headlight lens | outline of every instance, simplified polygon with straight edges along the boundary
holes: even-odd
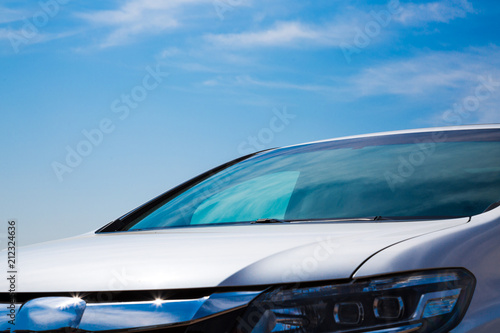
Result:
[[[446,332],[457,326],[469,305],[475,285],[475,278],[466,270],[445,270],[405,274],[405,275],[359,280],[348,283],[306,287],[280,287],[264,293],[251,304],[245,315],[239,322],[236,333],[293,333],[372,332],[376,333],[397,332],[433,333]]]

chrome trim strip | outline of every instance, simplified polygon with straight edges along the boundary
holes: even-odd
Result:
[[[79,298],[67,297],[45,297],[31,300],[25,303],[20,309],[15,320],[15,331],[55,331],[67,328],[76,329],[81,321],[84,312],[86,308],[86,302]]]
[[[16,318],[20,308],[22,304],[17,304],[19,303],[14,304],[15,306],[15,316],[10,316],[11,312],[9,308],[12,305],[9,303],[4,303],[0,304],[0,332],[11,332],[11,328],[14,326],[10,324],[9,321],[14,319]]]
[[[97,331],[140,328],[145,327],[177,324],[190,321],[208,298],[208,297],[197,299],[173,301],[165,301],[159,300],[147,302],[113,303],[102,303],[88,304],[78,328],[82,330],[95,332]]]
[[[184,324],[221,314],[247,305],[263,292],[261,290],[256,292],[237,292],[219,293],[197,299],[179,300],[154,300],[142,302],[102,303],[86,303],[79,298],[61,297],[47,297],[30,300],[23,305],[16,305],[17,313],[15,326],[9,324],[9,304],[0,304],[0,332],[15,332],[15,330],[26,330],[34,332],[71,328],[77,328],[81,330],[96,332],[108,330],[126,330]]]
[[[257,292],[239,292],[223,293],[215,294],[211,295],[208,299],[202,306],[193,318],[193,320],[197,320],[203,318],[215,315],[247,305],[252,301],[259,295],[261,294],[261,291]]]

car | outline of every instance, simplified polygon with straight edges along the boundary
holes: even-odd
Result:
[[[5,268],[7,276],[1,283],[0,332],[96,332],[317,333],[335,332],[410,333],[490,333],[500,330],[500,125],[472,125],[391,132],[347,137],[266,150],[242,157],[213,169],[166,192],[94,232],[75,237],[17,248],[19,271]],[[6,265],[11,255],[5,250],[0,261]]]

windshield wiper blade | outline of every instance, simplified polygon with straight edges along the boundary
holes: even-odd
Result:
[[[285,222],[298,223],[319,223],[340,222],[359,222],[374,221],[378,220],[379,217],[371,216],[373,217],[364,217],[342,218],[322,218],[306,219],[288,220]]]
[[[378,216],[364,217],[342,218],[335,218],[301,219],[293,219],[289,220],[269,218],[264,218],[256,220],[251,222],[251,224],[262,224],[285,223],[329,223],[336,222],[340,223],[345,222],[357,222],[364,223],[368,222],[399,221],[424,220],[432,220],[451,219],[463,217],[464,216],[405,216],[401,217],[387,216],[382,216]]]
[[[500,201],[496,201],[498,202],[493,203],[485,209],[483,213],[487,212],[496,208],[500,206]]]
[[[442,216],[435,215],[437,216],[378,216],[373,220],[378,221],[400,221],[421,220],[435,220],[454,219],[467,217],[469,216],[448,216],[444,215]]]
[[[286,223],[290,221],[285,221],[285,220],[270,218],[263,218],[251,222],[251,224],[258,224],[275,223]]]

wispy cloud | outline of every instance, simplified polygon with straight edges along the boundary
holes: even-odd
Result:
[[[317,93],[334,93],[340,91],[334,86],[323,85],[310,83],[299,83],[283,81],[277,81],[258,79],[249,75],[231,76],[219,76],[205,81],[201,83],[204,86],[213,87],[213,86],[236,87],[243,87],[247,89],[250,87],[254,87],[280,90],[299,91]]]
[[[478,76],[498,71],[500,67],[500,50],[495,46],[478,49],[473,49],[463,52],[432,52],[406,59],[387,63],[363,69],[360,73],[351,79],[352,86],[357,88],[359,95],[422,95],[434,92],[438,89],[459,89],[465,87],[476,81]]]
[[[10,32],[9,30],[4,28],[0,28],[0,40],[6,39],[6,41],[9,37],[9,32]]]
[[[129,0],[119,8],[114,10],[105,10],[87,13],[81,13],[77,15],[95,26],[108,28],[110,31],[101,43],[100,47],[107,47],[130,43],[131,42],[137,40],[139,35],[153,35],[168,32],[183,26],[186,15],[187,8],[202,5],[206,5],[215,17],[216,14],[213,8],[213,0],[170,0],[166,1],[156,0]]]
[[[218,45],[236,47],[276,46],[291,45],[306,41],[311,41],[317,43],[323,43],[326,41],[323,33],[318,30],[299,22],[278,22],[274,27],[264,30],[253,32],[248,32],[216,35],[212,34],[207,35],[206,39],[211,42]]]
[[[481,109],[479,111],[476,118],[477,123],[500,123],[500,112],[498,111],[500,107],[500,95],[498,93],[489,100],[484,102]]]
[[[351,43],[360,35],[371,35],[366,32],[367,26],[373,27],[378,25],[378,29],[390,32],[398,29],[402,26],[413,26],[433,22],[449,22],[454,19],[464,17],[468,14],[474,12],[473,6],[466,0],[444,0],[420,4],[410,3],[402,4],[395,8],[390,9],[386,6],[372,6],[370,10],[348,10],[344,13],[332,18],[327,22],[321,24],[304,22],[295,20],[276,22],[268,28],[236,33],[210,34],[204,35],[207,41],[218,46],[234,48],[269,47],[308,47],[313,46],[338,48],[347,43]],[[376,33],[378,39],[381,31]],[[395,23],[391,27],[389,23]]]
[[[469,14],[474,12],[473,5],[467,0],[443,0],[445,1],[432,2],[419,4],[409,3],[401,6],[400,14],[396,18],[396,20],[405,25],[414,25],[423,24],[431,22],[436,22],[447,23],[458,18],[464,18]]]
[[[349,84],[350,95],[362,97],[396,95],[421,104],[430,106],[430,111],[434,113],[422,121],[427,125],[458,125],[474,123],[487,123],[500,122],[500,56],[500,48],[494,45],[485,47],[468,49],[462,52],[432,52],[398,61],[389,62],[362,70],[360,73],[346,80]],[[439,105],[447,105],[445,109],[440,109]]]
[[[161,52],[159,55],[160,58],[163,59],[177,56],[181,54],[182,52],[179,48],[175,47],[170,47],[161,51]]]
[[[451,68],[447,66],[441,67],[443,58],[434,55],[416,59],[406,60],[369,68],[362,71],[363,72],[353,78],[352,83],[357,89],[360,95],[407,95],[424,94],[435,89],[444,87],[451,88],[459,86],[461,82],[469,80],[475,77],[473,73],[462,68]]]
[[[485,82],[492,80],[488,86],[484,86],[480,79],[470,83],[475,83],[475,87],[471,87],[466,91],[461,94],[457,94],[453,100],[449,104],[446,108],[436,110],[433,114],[428,117],[420,120],[426,126],[439,126],[456,125],[473,124],[496,123],[500,123],[500,114],[498,111],[500,107],[500,77],[489,76],[483,78]],[[479,89],[481,95],[477,95],[477,89]]]
[[[362,10],[349,7],[340,10],[327,21],[323,17],[321,21],[308,22],[303,19],[282,19],[278,21],[268,20],[261,22],[249,31],[236,28],[239,32],[225,32],[205,34],[199,33],[204,40],[218,47],[233,48],[272,47],[288,47],[293,48],[310,47],[341,48],[344,43],[352,43],[369,22],[377,22],[372,13],[387,9],[387,5],[371,6]],[[209,0],[127,0],[119,3],[117,8],[76,13],[75,15],[94,28],[100,28],[102,32],[98,43],[102,48],[126,44],[142,40],[143,36],[172,33],[188,25],[195,25],[200,15],[217,21],[217,12],[213,5],[221,1]],[[457,18],[462,18],[475,11],[469,0],[442,0],[425,3],[401,3],[397,13],[390,16],[391,26],[382,28],[389,34],[401,26],[416,26],[434,22],[449,22]],[[30,14],[18,8],[10,8],[0,5],[0,25],[18,21]],[[248,0],[227,1],[222,2],[234,7],[251,7],[252,2]],[[2,35],[5,40],[5,31]]]
[[[352,23],[345,23],[329,24],[325,26],[318,26],[295,21],[289,21],[285,22],[277,22],[271,27],[267,29],[251,32],[247,32],[227,34],[209,34],[204,37],[210,43],[220,46],[236,48],[243,47],[299,47],[315,45],[322,46],[339,46],[344,42],[352,40],[356,32],[356,25]]]
[[[435,51],[393,61],[382,61],[377,65],[364,68],[353,74],[339,77],[331,77],[328,82],[324,76],[318,81],[305,82],[282,80],[268,80],[253,76],[247,75],[231,77],[223,77],[219,76],[204,82],[204,86],[244,87],[263,88],[267,90],[282,90],[307,92],[327,95],[335,99],[349,100],[353,101],[363,97],[386,96],[399,96],[404,99],[413,100],[417,99],[423,104],[428,103],[435,104],[437,98],[439,103],[451,103],[458,98],[469,95],[476,88],[479,78],[492,76],[495,80],[500,81],[500,48],[492,46],[470,49],[460,52],[456,51],[450,52]],[[476,115],[478,119],[490,120],[499,118],[500,98],[500,87],[496,93],[497,98],[491,98],[486,102],[482,104],[482,108]]]
[[[81,31],[81,29],[66,27],[62,30],[60,26],[55,28],[53,23],[55,23],[67,2],[51,1],[42,1],[32,4],[22,1],[16,3],[15,8],[8,8],[4,5],[0,7],[0,40],[8,41],[12,50],[17,53],[24,47],[29,45],[38,44],[75,35]]]
[[[258,86],[266,88],[278,89],[293,90],[307,91],[312,92],[332,92],[334,89],[334,87],[321,85],[309,84],[301,84],[279,81],[267,81],[255,79],[249,76],[238,76],[234,82],[240,85],[251,85]]]
[[[24,31],[20,30],[16,30],[10,29],[0,28],[0,41],[2,40],[6,41],[10,44],[9,48],[10,48],[17,52],[18,49],[30,45],[40,44],[55,40],[61,39],[69,37],[76,35],[82,31],[74,30],[64,32],[56,33],[38,32],[40,33],[35,34],[29,38],[25,37]]]
[[[0,5],[0,24],[18,21],[23,19],[22,18],[26,15],[26,13],[20,10],[11,9]]]

